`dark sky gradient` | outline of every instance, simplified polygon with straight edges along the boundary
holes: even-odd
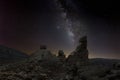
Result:
[[[70,49],[73,49],[73,43],[71,43],[71,39],[69,35],[68,34],[67,30],[66,30],[63,28],[58,29],[58,26],[63,25],[63,20],[61,16],[60,12],[56,7],[54,1],[52,2],[48,0],[40,0],[42,1],[36,0],[11,0],[13,1],[5,0],[1,0],[0,4],[0,18],[1,16],[0,25],[0,44],[10,47],[15,48],[22,51],[27,52],[28,54],[33,52],[38,49],[41,44],[43,44],[47,45],[50,49],[55,50],[63,49],[67,52],[72,50]]]
[[[120,7],[118,3],[119,2],[104,0],[60,0],[63,1],[62,5],[65,10],[66,10],[67,16],[66,18],[71,19],[71,20],[74,25],[72,26],[72,30],[66,29],[66,24],[65,20],[61,16],[61,11],[55,2],[50,0],[0,0],[0,44],[20,50],[29,54],[33,52],[39,48],[40,44],[46,44],[52,51],[56,51],[60,49],[63,49],[67,54],[71,52],[75,47],[77,42],[77,40],[73,40],[73,36],[76,37],[80,37],[85,33],[87,33],[88,39],[88,48],[90,52],[90,57],[95,57],[114,58],[120,58],[120,16],[119,9]],[[75,23],[78,21],[81,24],[79,28],[78,26],[80,25]],[[85,31],[82,29],[86,29]]]

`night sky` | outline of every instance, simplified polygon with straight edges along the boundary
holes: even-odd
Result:
[[[39,49],[39,46],[43,44],[47,45],[48,49],[49,49],[55,53],[60,49],[64,50],[65,53],[68,54],[72,51],[73,51],[78,42],[78,38],[83,36],[86,35],[88,36],[88,47],[90,55],[90,58],[96,57],[103,58],[116,58],[120,59],[120,11],[120,7],[119,2],[104,0],[61,0],[57,2],[53,0],[0,0],[0,44],[6,46],[25,52],[25,53],[30,54]]]

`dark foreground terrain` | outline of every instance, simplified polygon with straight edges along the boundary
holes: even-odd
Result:
[[[55,61],[50,60],[48,61],[41,61],[31,60],[29,59],[24,61],[12,64],[2,65],[0,67],[0,80],[120,80],[120,64],[117,62],[120,62],[120,60],[115,60],[115,63],[111,63],[111,61],[109,64],[105,63],[98,63],[94,62],[98,59],[90,60],[91,61],[87,64],[83,65],[68,65],[68,64],[64,62],[64,63],[57,60]],[[104,59],[100,59],[98,60],[102,60]],[[109,65],[111,66],[108,66]]]

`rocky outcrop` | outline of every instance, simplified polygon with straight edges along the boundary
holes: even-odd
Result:
[[[47,47],[46,49],[43,47],[41,48],[37,51],[32,54],[29,60],[31,60],[33,63],[33,61],[39,63],[37,62],[41,63],[41,66],[52,69],[55,69],[56,66],[58,66],[59,59],[56,57],[57,56],[52,53],[50,52],[52,51],[47,50]],[[56,64],[56,65],[55,66],[55,64]]]
[[[79,44],[76,49],[76,50],[71,53],[68,57],[67,61],[72,64],[74,64],[78,63],[79,64],[80,63],[81,65],[83,61],[83,63],[87,61],[88,61],[88,55],[87,42],[87,37],[85,36],[81,38],[80,37]]]
[[[64,62],[66,58],[64,53],[63,50],[59,50],[58,52],[58,56],[56,57],[58,57],[60,61]]]
[[[66,59],[64,54],[63,50],[59,50],[58,52],[58,56],[53,55],[50,51],[44,48],[41,48],[32,55],[31,58],[25,60],[17,63],[4,65],[0,65],[0,80],[119,80],[120,78],[120,65],[119,61],[110,61],[106,63],[112,62],[113,63],[115,63],[111,66],[113,67],[107,66],[101,63],[98,66],[98,62],[92,60],[91,62],[89,58],[89,64],[85,65],[86,62],[87,64],[88,57],[84,55],[88,54],[87,47],[87,42],[85,37],[83,38],[81,38],[80,42],[81,42],[73,53],[68,57],[67,62],[66,60],[64,61],[62,60]],[[70,62],[69,64],[67,63]],[[101,59],[100,61],[102,61]],[[106,60],[104,61],[106,62]],[[85,64],[82,64],[83,63]]]
[[[47,47],[45,46],[40,46],[40,49],[32,54],[30,59],[32,59],[38,61],[44,61],[49,60],[47,61],[51,60],[55,60],[56,58],[56,56],[55,55],[50,52],[52,51],[47,50]]]
[[[42,45],[41,44],[40,49],[47,49],[46,45]]]
[[[36,60],[44,60],[52,58],[53,56],[49,50],[39,49],[41,50],[39,50],[34,53],[32,53],[34,54],[30,57]]]

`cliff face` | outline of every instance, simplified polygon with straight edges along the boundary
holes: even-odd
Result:
[[[69,56],[67,60],[68,62],[72,64],[73,63],[77,64],[75,63],[79,62],[81,63],[82,62],[86,62],[88,59],[88,55],[87,42],[87,37],[85,36],[81,38],[80,37],[79,43],[75,51],[72,52]]]

